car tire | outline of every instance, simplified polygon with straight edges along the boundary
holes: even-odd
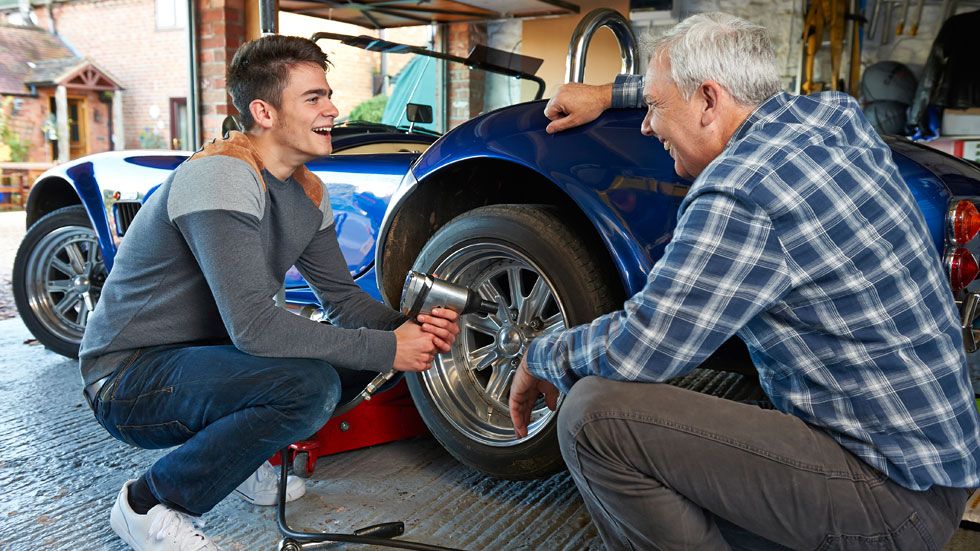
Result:
[[[80,344],[90,309],[97,301],[107,274],[96,234],[83,206],[75,205],[56,210],[44,216],[29,228],[15,255],[12,280],[15,302],[23,322],[40,343],[51,350],[65,356],[77,359]],[[85,293],[89,298],[86,304]]]
[[[511,378],[528,341],[541,334],[590,321],[615,307],[613,283],[615,277],[591,250],[586,241],[561,221],[556,210],[546,206],[500,205],[479,208],[460,215],[441,228],[424,246],[412,269],[475,288],[485,300],[505,295],[506,308],[494,315],[470,314],[460,317],[461,332],[449,353],[438,355],[432,368],[422,373],[406,373],[407,384],[421,417],[437,440],[462,463],[498,478],[522,479],[546,476],[564,468],[557,441],[555,412],[548,411],[541,399],[536,405],[527,437],[517,440],[507,407]]]

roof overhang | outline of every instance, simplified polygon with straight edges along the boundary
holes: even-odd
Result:
[[[279,10],[325,19],[340,21],[374,29],[424,25],[436,23],[456,23],[519,18],[569,15],[579,13],[579,5],[565,0],[279,0]]]
[[[25,84],[37,87],[62,86],[76,90],[112,91],[122,89],[117,80],[100,68],[88,58],[70,58],[63,60],[56,60],[52,62],[37,64],[31,75],[25,80]]]

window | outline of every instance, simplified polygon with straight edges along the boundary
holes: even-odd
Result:
[[[156,0],[155,5],[155,10],[156,28],[160,30],[169,29],[181,29],[186,27],[187,21],[187,12],[188,8],[187,1],[173,0]]]

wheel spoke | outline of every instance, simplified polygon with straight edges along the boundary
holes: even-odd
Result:
[[[503,297],[503,293],[496,284],[491,280],[487,280],[481,283],[480,283],[477,289],[481,297],[496,303],[499,303]]]
[[[509,361],[504,360],[495,366],[486,387],[486,392],[489,397],[498,402],[505,404],[509,403],[509,390],[514,370],[511,366]]]
[[[80,294],[83,301],[84,309],[88,311],[94,310],[94,302],[90,293],[88,289]]]
[[[559,312],[545,319],[541,332],[539,334],[554,332],[563,330],[565,326],[561,313]]]
[[[62,279],[60,280],[49,280],[46,284],[46,291],[50,293],[66,293],[73,289],[73,285],[70,279]]]
[[[67,319],[66,313],[81,301],[81,297],[75,292],[68,292],[54,307],[55,312],[60,316]]]
[[[98,261],[98,248],[97,244],[93,243],[88,243],[87,253],[86,258],[86,268],[89,269],[89,273],[92,273]]]
[[[85,265],[86,263],[82,253],[77,243],[71,243],[65,246],[65,250],[69,258],[72,269],[74,269],[76,274],[81,274],[85,273]]]
[[[497,352],[494,342],[485,346],[472,350],[467,353],[467,364],[475,369],[482,369],[497,357]]]
[[[539,276],[532,288],[530,293],[524,301],[518,315],[518,321],[521,323],[526,323],[539,316],[551,296],[551,292],[543,277]]]
[[[468,315],[463,317],[463,329],[469,329],[477,332],[495,337],[501,328],[500,324],[491,317],[485,317],[477,315]]]
[[[518,267],[507,268],[507,276],[510,292],[510,308],[520,311],[524,302],[524,298],[521,279],[521,269]]]
[[[73,271],[72,267],[67,264],[61,260],[57,258],[52,258],[51,266],[65,275],[72,276],[78,275]]]
[[[79,325],[85,327],[89,313],[89,309],[87,307],[79,308],[76,317],[76,323]]]
[[[482,370],[489,366],[493,365],[500,360],[497,350],[495,348],[481,358],[473,369],[478,371]]]

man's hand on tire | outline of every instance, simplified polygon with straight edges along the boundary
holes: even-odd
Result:
[[[519,438],[527,437],[527,430],[534,404],[540,395],[544,394],[546,406],[553,411],[556,409],[559,392],[555,386],[548,382],[535,378],[528,370],[526,362],[523,358],[516,371],[512,382],[509,403],[509,409],[515,432]]]
[[[412,320],[403,324],[394,331],[396,338],[396,351],[392,368],[398,371],[422,372],[430,368],[435,354],[437,351],[435,341],[436,337],[431,333],[423,331],[422,327]]]

